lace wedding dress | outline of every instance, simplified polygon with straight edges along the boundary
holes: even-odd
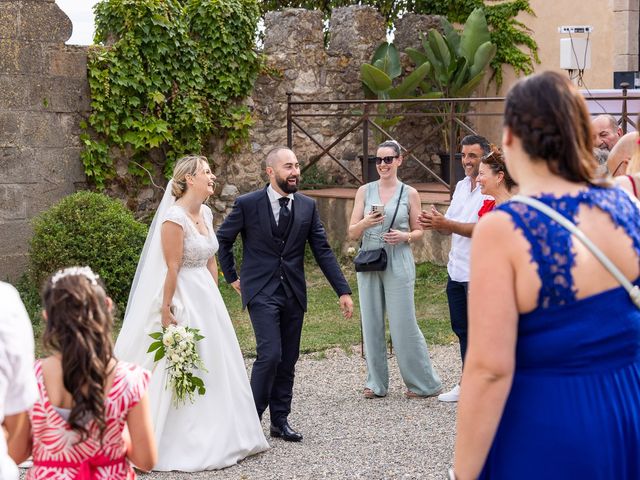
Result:
[[[177,407],[172,403],[172,389],[168,388],[165,358],[154,364],[152,354],[145,353],[152,339],[147,334],[161,330],[160,310],[164,278],[157,273],[155,290],[148,299],[129,299],[135,305],[127,310],[122,331],[116,343],[117,358],[138,363],[152,371],[149,393],[159,460],[154,470],[198,471],[224,468],[234,464],[248,456],[265,450],[269,447],[257,415],[243,359],[229,315],[217,286],[206,266],[207,262],[217,251],[218,243],[213,231],[211,210],[203,205],[201,209],[209,235],[201,235],[182,207],[174,204],[168,208],[156,230],[166,220],[180,225],[184,232],[183,264],[179,272],[173,301],[177,323],[198,329],[205,338],[197,343],[198,352],[208,372],[195,373],[204,380],[206,392],[203,396],[195,395],[194,403],[187,402]],[[139,315],[146,318],[142,325]]]

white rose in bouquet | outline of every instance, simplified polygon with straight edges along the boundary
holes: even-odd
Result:
[[[174,392],[174,403],[177,406],[188,398],[193,403],[195,393],[202,395],[207,391],[202,379],[192,374],[194,369],[206,371],[196,348],[196,343],[204,338],[197,329],[181,326],[171,325],[160,332],[149,334],[154,339],[147,352],[154,353],[154,362],[166,357],[169,382]]]

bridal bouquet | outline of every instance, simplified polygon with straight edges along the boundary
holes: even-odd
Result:
[[[194,369],[206,370],[196,348],[196,343],[204,338],[197,329],[174,325],[170,325],[159,332],[155,332],[148,335],[154,340],[148,348],[148,354],[155,351],[154,362],[166,357],[169,380],[174,392],[174,402],[176,406],[185,402],[187,398],[193,403],[195,392],[203,396],[206,390],[203,380],[192,373]]]

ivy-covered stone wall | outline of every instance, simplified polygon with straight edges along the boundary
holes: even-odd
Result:
[[[71,22],[52,0],[0,0],[0,279],[15,279],[24,269],[31,230],[30,221],[36,214],[70,193],[87,186],[80,157],[80,121],[88,116],[90,100],[87,78],[87,48],[63,45],[71,34]],[[221,139],[211,138],[208,154],[219,180],[216,195],[209,201],[219,224],[230,209],[237,195],[264,186],[264,157],[272,147],[286,144],[286,101],[288,91],[294,100],[362,99],[359,71],[361,63],[370,60],[374,50],[387,37],[383,18],[371,7],[344,7],[333,11],[327,47],[324,41],[321,13],[299,9],[269,13],[265,19],[264,50],[268,69],[257,80],[252,96],[246,100],[255,121],[248,144],[241,154],[225,155]],[[305,128],[323,145],[330,144],[354,119],[319,117],[304,121]],[[436,17],[406,15],[397,27],[396,38],[402,49],[419,42],[418,33],[438,24]],[[135,198],[125,198],[125,193],[117,183],[107,189],[112,195],[122,199],[141,216],[152,212],[164,192],[152,186],[141,189]],[[361,131],[357,129],[332,151],[341,163],[360,175]],[[315,157],[321,149],[297,129],[294,135],[294,149],[303,165]],[[334,162],[325,157],[319,164],[319,174],[325,182],[345,183],[350,177]],[[410,122],[401,127],[404,143],[410,144],[420,137],[425,125]],[[424,173],[409,161],[403,170],[407,179]],[[124,151],[118,168],[125,176],[128,153]],[[370,152],[375,148],[375,139],[371,137]]]

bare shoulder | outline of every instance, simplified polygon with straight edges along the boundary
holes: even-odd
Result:
[[[40,360],[40,363],[43,380],[49,391],[48,393],[50,397],[56,397],[60,389],[59,387],[62,382],[63,371],[60,359],[54,356],[50,356]]]
[[[511,243],[504,240],[515,237],[517,234],[511,217],[508,213],[500,211],[493,211],[484,215],[478,222],[474,228],[472,238],[474,243],[486,243],[502,250],[509,247]]]
[[[364,184],[359,187],[358,188],[356,192],[355,199],[358,200],[362,200],[365,198],[365,194],[367,187],[368,184]]]
[[[61,364],[59,359],[54,356],[50,356],[40,359],[40,364],[43,370],[48,372],[53,371],[61,371]]]
[[[409,197],[412,198],[419,198],[419,193],[416,188],[405,184],[405,188],[407,189]]]
[[[505,260],[515,268],[523,267],[531,262],[531,246],[523,231],[517,227],[509,213],[498,210],[485,214],[474,227],[472,238],[472,263],[474,259],[474,251],[476,257],[480,257],[489,262],[494,262],[498,259]]]
[[[630,178],[625,175],[620,175],[622,176],[617,176],[613,178],[615,185],[616,185],[631,193],[633,193],[633,186],[632,186]],[[638,180],[637,178],[636,181]]]

